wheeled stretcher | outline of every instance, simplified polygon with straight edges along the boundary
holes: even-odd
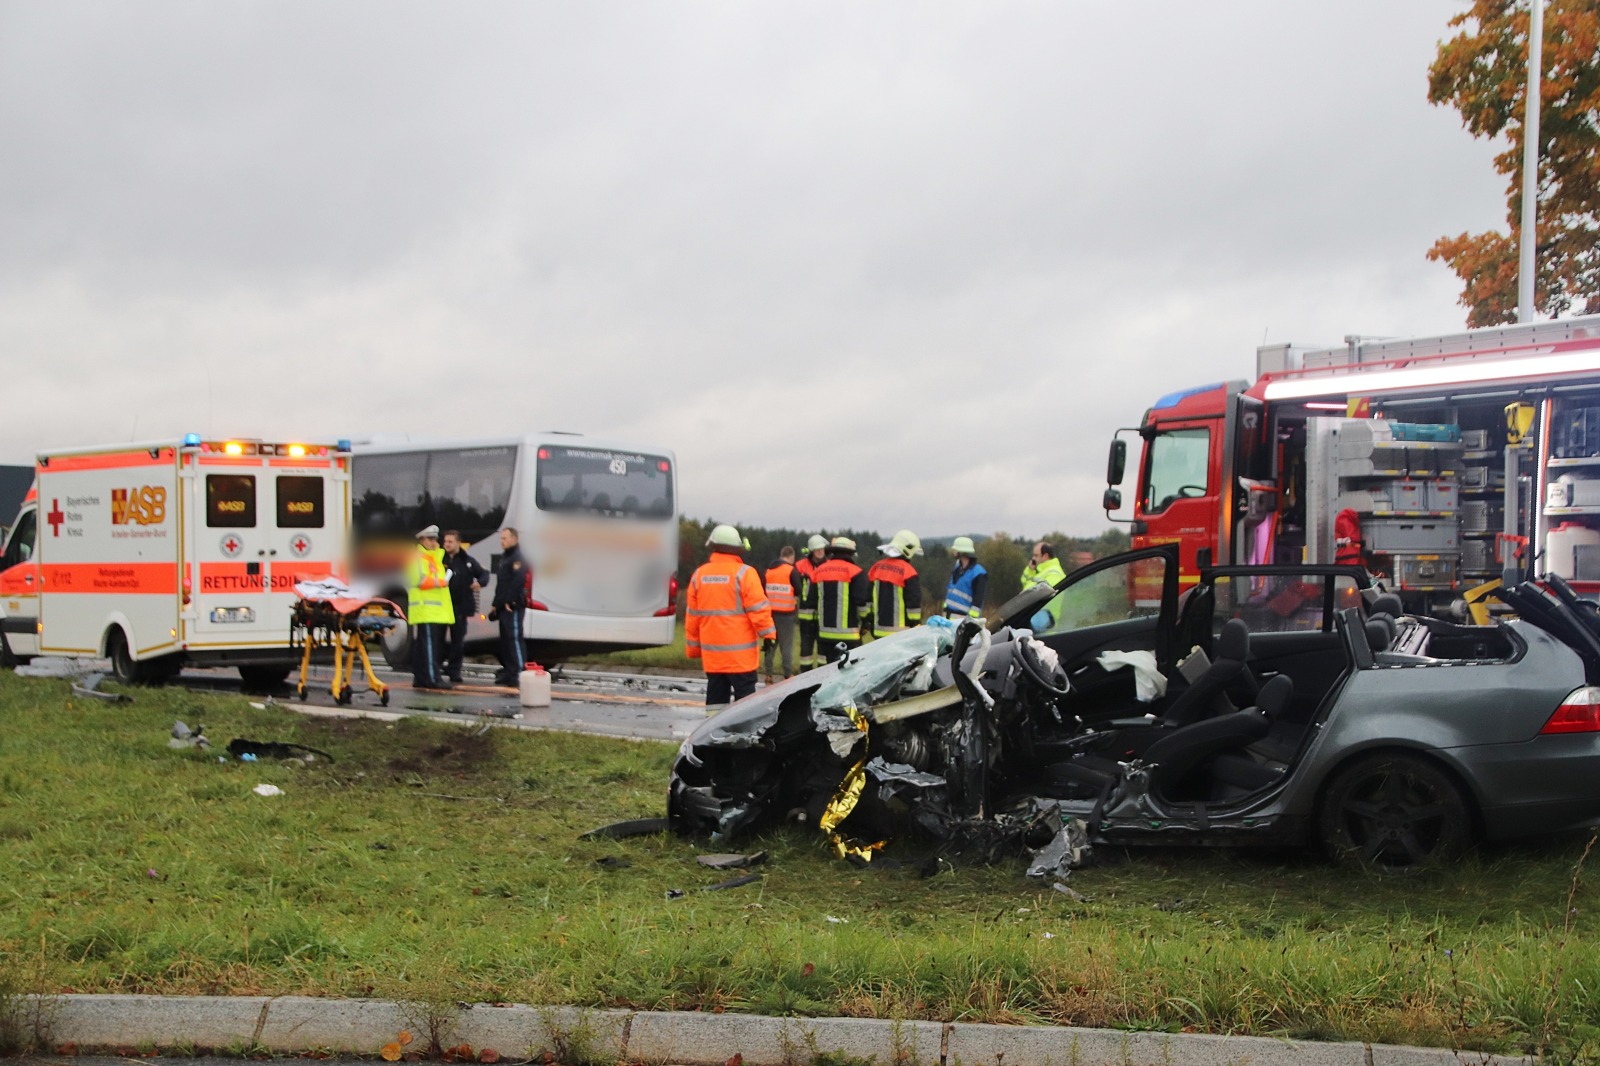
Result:
[[[404,618],[400,607],[358,586],[352,586],[332,577],[297,583],[293,588],[298,598],[293,611],[290,645],[302,649],[297,694],[302,701],[307,699],[308,672],[314,656],[325,662],[330,651],[334,670],[330,690],[337,704],[349,704],[354,696],[352,683],[358,660],[371,692],[378,695],[382,706],[389,705],[389,687],[375,676],[366,647],[368,639],[382,636]]]

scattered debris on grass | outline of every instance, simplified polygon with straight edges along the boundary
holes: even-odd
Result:
[[[204,735],[204,728],[202,724],[191,729],[183,720],[175,720],[170,732],[171,735],[167,745],[174,749],[206,749],[210,748],[210,742]]]
[[[132,697],[123,693],[113,693],[99,691],[98,686],[105,677],[103,673],[96,672],[88,674],[80,681],[73,682],[70,687],[73,693],[82,696],[110,702],[132,702]]]
[[[697,856],[696,861],[701,865],[715,869],[739,869],[752,867],[765,863],[769,856],[766,850],[750,854],[704,854]]]
[[[580,835],[580,839],[622,839],[665,832],[669,829],[669,821],[665,818],[647,818],[621,821],[598,827]]]

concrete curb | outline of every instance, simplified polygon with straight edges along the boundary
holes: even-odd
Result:
[[[466,1043],[477,1049],[492,1048],[509,1060],[534,1059],[550,1051],[558,1062],[621,1062],[721,1066],[739,1054],[745,1066],[797,1066],[820,1056],[876,1062],[880,1066],[1237,1066],[1458,1066],[1469,1058],[1473,1066],[1529,1066],[1533,1059],[1456,1053],[1446,1049],[1074,1028],[838,1018],[792,1018],[688,1012],[643,1012],[515,1005],[453,1005],[428,1018],[428,1007],[386,1001],[274,997],[179,997],[74,994],[35,998],[29,1017],[38,1019],[45,1051],[70,1043],[82,1050],[139,1048],[263,1048],[285,1056],[312,1051],[374,1056],[404,1028],[415,1034],[414,1049],[425,1049],[433,1032],[444,1046]]]

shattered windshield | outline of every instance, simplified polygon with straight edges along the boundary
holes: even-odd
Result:
[[[833,674],[821,684],[812,698],[813,711],[841,711],[852,705],[863,709],[897,696],[925,692],[931,687],[933,668],[938,657],[950,650],[954,642],[954,629],[944,626],[924,625],[877,640],[852,651]]]

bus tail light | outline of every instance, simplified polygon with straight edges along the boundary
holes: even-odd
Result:
[[[654,617],[664,617],[675,614],[679,588],[678,576],[674,573],[669,576],[667,587],[667,606],[654,611]]]
[[[1575,690],[1566,697],[1541,730],[1542,735],[1573,733],[1591,733],[1600,732],[1600,687],[1584,686]]]

